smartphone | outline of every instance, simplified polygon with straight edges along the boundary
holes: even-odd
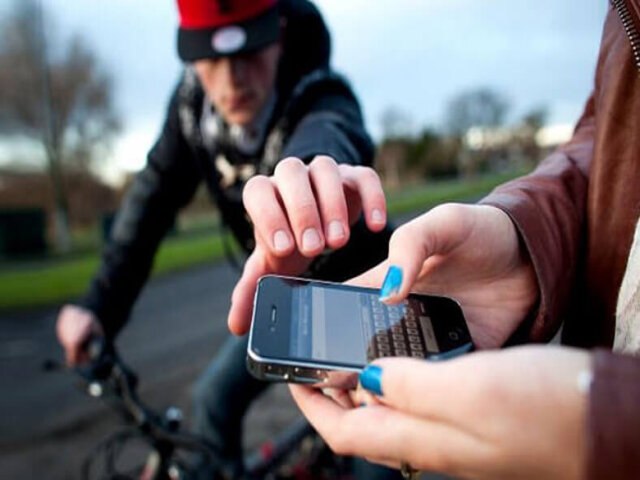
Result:
[[[460,306],[456,301],[448,297],[412,294],[401,304],[387,305],[379,301],[379,290],[306,279],[270,275],[260,278],[254,301],[254,310],[248,345],[247,367],[254,376],[263,380],[312,384],[323,387],[356,388],[358,374],[368,363],[377,358],[389,356],[405,356],[423,359],[440,360],[450,358],[473,350],[473,343]]]

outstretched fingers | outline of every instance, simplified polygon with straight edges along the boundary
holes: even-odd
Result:
[[[304,256],[313,257],[321,253],[325,246],[325,239],[317,200],[312,187],[307,167],[301,160],[292,157],[283,160],[277,164],[273,177],[277,187],[288,220],[299,251]]]
[[[368,228],[373,231],[380,231],[385,227],[387,218],[385,197],[379,178],[373,169],[361,166],[339,165],[330,157],[321,155],[314,158],[308,166],[293,156],[278,162],[272,177],[256,176],[248,181],[243,191],[243,201],[248,214],[254,225],[256,236],[264,245],[271,255],[283,258],[296,251],[310,259],[321,253],[325,246],[335,249],[342,247],[349,241],[350,226],[363,211]]]
[[[361,204],[365,220],[367,225],[370,230],[376,232],[381,230],[385,227],[387,220],[387,213],[386,202],[384,192],[378,175],[372,168],[361,166],[339,165],[339,169],[345,185],[355,193]]]
[[[309,173],[322,221],[326,243],[331,248],[336,249],[345,245],[349,239],[350,229],[347,203],[344,191],[343,181],[338,166],[334,160],[326,156],[317,156],[309,166]]]
[[[294,237],[289,225],[286,214],[281,201],[279,192],[271,179],[265,176],[255,176],[248,181],[243,190],[243,202],[249,216],[252,219],[256,236],[264,241],[264,246],[272,255],[282,257],[290,254],[295,248]]]

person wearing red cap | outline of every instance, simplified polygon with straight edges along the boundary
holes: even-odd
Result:
[[[118,213],[102,263],[85,297],[76,304],[63,307],[57,320],[57,333],[70,365],[87,360],[83,347],[92,334],[114,338],[127,320],[132,307],[148,277],[160,241],[171,228],[180,209],[189,203],[200,184],[204,181],[224,223],[247,254],[255,250],[254,231],[241,202],[246,181],[258,174],[275,176],[264,206],[271,208],[281,197],[285,206],[305,203],[313,213],[311,222],[292,224],[292,230],[277,230],[271,239],[276,250],[287,256],[298,248],[303,254],[293,260],[288,271],[329,280],[343,280],[361,272],[384,258],[389,237],[383,194],[378,180],[371,170],[373,144],[364,127],[358,100],[346,80],[330,69],[330,36],[319,11],[306,0],[179,0],[178,54],[185,63],[184,72],[171,98],[161,135],[149,154],[145,168],[137,175]],[[245,369],[246,339],[231,338],[195,387],[194,416],[197,430],[219,447],[235,476],[241,473],[241,420],[250,403],[267,385],[252,379]],[[266,231],[269,209],[256,224],[256,232]],[[265,183],[252,182],[252,189],[265,188]],[[361,219],[356,220],[361,210],[353,205],[363,204]]]

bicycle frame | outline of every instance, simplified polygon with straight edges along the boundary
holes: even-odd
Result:
[[[180,431],[182,416],[178,409],[169,409],[162,415],[146,405],[137,394],[138,377],[120,358],[113,344],[93,339],[87,349],[90,353],[91,363],[87,366],[72,369],[82,380],[81,388],[92,397],[103,400],[122,416],[128,426],[99,443],[83,464],[82,477],[90,480],[93,464],[104,449],[106,478],[120,479],[131,478],[117,471],[114,462],[126,443],[133,439],[140,439],[151,448],[151,452],[142,468],[134,477],[143,480],[190,480],[204,477],[192,467],[181,461],[177,454],[181,452],[196,454],[204,460],[205,468],[210,474],[205,478],[228,479],[234,478],[220,470],[221,461],[215,446],[196,434]],[[314,438],[318,444],[320,439],[307,421],[300,419],[277,437],[266,442],[255,452],[245,458],[245,480],[263,479],[278,469],[286,458],[301,445],[306,438]],[[332,470],[337,471],[347,470],[337,458]],[[293,478],[325,478],[302,473]],[[328,478],[340,478],[343,474],[331,474]],[[322,444],[325,451],[329,448]]]
[[[86,367],[79,367],[74,370],[84,381],[84,389],[93,397],[101,398],[122,416],[132,427],[111,437],[101,444],[96,450],[112,448],[112,442],[120,443],[132,438],[141,438],[150,446],[153,453],[147,460],[140,478],[147,480],[172,480],[183,477],[174,457],[176,450],[199,453],[213,465],[219,464],[218,455],[214,447],[205,439],[194,434],[180,432],[181,413],[175,409],[169,409],[163,416],[144,404],[137,394],[137,377],[130,368],[125,365],[112,344],[102,343],[99,345],[90,347],[92,362]],[[92,458],[90,455],[83,466],[84,478],[89,478]]]

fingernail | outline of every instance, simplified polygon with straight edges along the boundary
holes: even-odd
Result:
[[[391,265],[388,270],[385,279],[381,288],[380,293],[379,299],[383,300],[398,292],[401,286],[403,274],[402,275],[402,270],[399,266]]]
[[[302,240],[302,245],[303,249],[309,251],[314,250],[320,247],[321,243],[320,241],[320,237],[316,229],[312,228],[304,230]]]
[[[333,240],[339,240],[345,237],[345,232],[341,221],[335,220],[333,220],[335,221],[330,222],[328,230],[328,236]]]
[[[290,241],[288,236],[286,232],[282,230],[279,230],[274,233],[273,239],[274,247],[276,251],[284,251],[288,249],[290,245]]]
[[[375,223],[384,223],[385,220],[382,211],[378,209],[374,209],[371,214],[371,220]]]
[[[363,370],[359,376],[359,381],[362,387],[367,390],[377,395],[381,396],[383,395],[381,383],[382,368],[376,365],[369,365]]]

